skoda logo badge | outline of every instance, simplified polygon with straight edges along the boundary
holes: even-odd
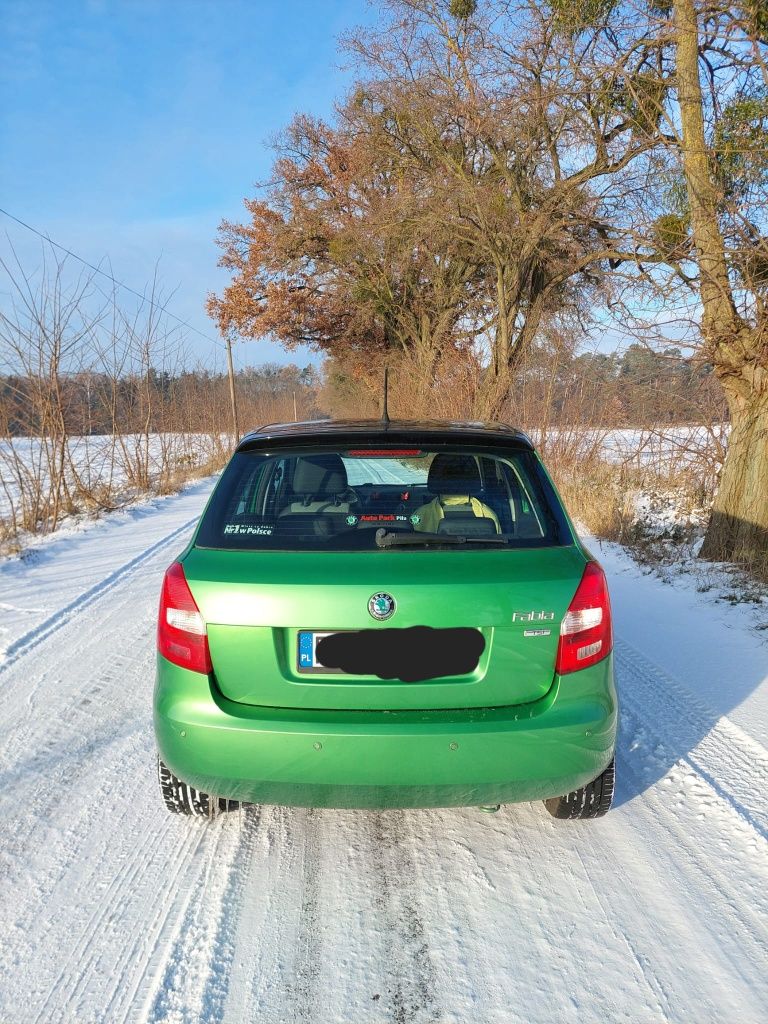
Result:
[[[389,618],[394,614],[396,607],[394,598],[390,594],[383,592],[372,595],[368,602],[368,610],[372,617],[378,620],[385,620]]]

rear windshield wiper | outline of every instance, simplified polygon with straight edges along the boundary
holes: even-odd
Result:
[[[420,532],[388,532],[383,527],[376,531],[375,540],[378,548],[387,548],[400,546],[439,545],[461,545],[469,543],[508,544],[506,538],[498,536],[487,536],[469,537],[461,535]]]

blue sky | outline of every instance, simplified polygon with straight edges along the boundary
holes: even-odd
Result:
[[[202,309],[207,291],[219,289],[227,278],[217,267],[216,228],[222,218],[241,219],[243,197],[252,194],[254,183],[268,178],[272,157],[268,143],[298,110],[325,115],[351,80],[336,49],[339,34],[375,16],[364,0],[338,0],[334,2],[241,0],[0,0],[4,39],[0,75],[0,205],[94,263],[108,257],[115,276],[141,291],[158,259],[165,289],[176,292],[168,307],[214,338],[217,331]],[[0,217],[0,246],[7,251],[9,238],[28,267],[40,263],[39,242],[4,217]],[[238,345],[238,364],[271,360],[307,362],[307,353],[289,355],[265,341]],[[208,360],[214,346],[192,334],[188,339],[196,354]]]

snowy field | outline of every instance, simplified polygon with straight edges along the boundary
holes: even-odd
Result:
[[[580,823],[556,822],[540,804],[507,806],[494,816],[471,809],[383,812],[250,808],[208,823],[170,817],[160,804],[154,773],[151,717],[156,603],[162,571],[182,547],[210,489],[208,482],[73,532],[61,531],[30,549],[25,558],[0,562],[0,777],[0,1021],[7,1024],[119,1024],[123,1022],[311,1024],[615,1024],[764,1022],[768,995],[768,632],[756,628],[763,612],[719,602],[683,579],[669,585],[641,572],[617,547],[592,545],[609,573],[616,624],[616,659],[622,709],[617,806],[604,820]]]
[[[145,435],[129,435],[115,437],[102,435],[71,437],[67,443],[67,480],[71,491],[105,489],[119,495],[130,491],[130,481],[146,456],[151,475],[157,475],[162,468],[193,467],[205,461],[213,452],[217,440],[207,435],[158,434]],[[606,460],[636,466],[653,465],[665,470],[678,469],[698,460],[712,461],[725,446],[727,427],[723,424],[712,432],[702,427],[690,426],[618,429],[609,431],[567,430],[568,442],[572,446],[578,437],[585,452],[593,447]],[[30,493],[37,478],[46,486],[46,450],[38,438],[0,438],[0,519],[10,516],[12,504],[18,504],[20,487],[24,486]],[[557,444],[558,432],[552,429],[548,435]],[[538,444],[541,439],[535,432],[531,435]],[[223,436],[219,439],[225,447],[228,441]]]
[[[550,429],[544,437],[540,431],[531,431],[531,437],[538,446],[550,444],[556,450],[563,445],[575,455],[594,455],[610,462],[621,463],[634,468],[653,467],[663,473],[672,473],[690,466],[705,466],[712,472],[722,461],[726,450],[729,425],[721,422],[710,427],[691,425],[659,425],[642,428],[625,428],[607,429],[573,427],[565,429]]]
[[[120,498],[130,498],[137,474],[146,466],[150,477],[157,477],[162,471],[193,467],[205,461],[213,452],[217,440],[207,435],[166,433],[145,435],[137,434],[74,436],[67,440],[64,462],[66,482],[72,494],[80,491],[105,492]],[[49,487],[50,473],[49,458],[56,458],[58,454],[50,443],[45,444],[35,437],[0,438],[0,518],[9,517],[14,506],[18,507],[21,489],[32,495],[38,482],[44,492]],[[226,449],[227,441],[223,436],[220,441]]]
[[[674,471],[696,463],[715,463],[724,456],[729,428],[727,424],[720,424],[709,428],[698,426],[659,426],[647,428],[630,428],[608,431],[601,439],[601,454],[608,460],[638,466],[653,465],[665,471]]]

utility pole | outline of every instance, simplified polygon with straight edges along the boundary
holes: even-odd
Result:
[[[229,384],[231,403],[232,419],[234,434],[234,442],[236,446],[240,436],[238,421],[238,415],[232,354],[231,339],[227,334],[226,339]]]

